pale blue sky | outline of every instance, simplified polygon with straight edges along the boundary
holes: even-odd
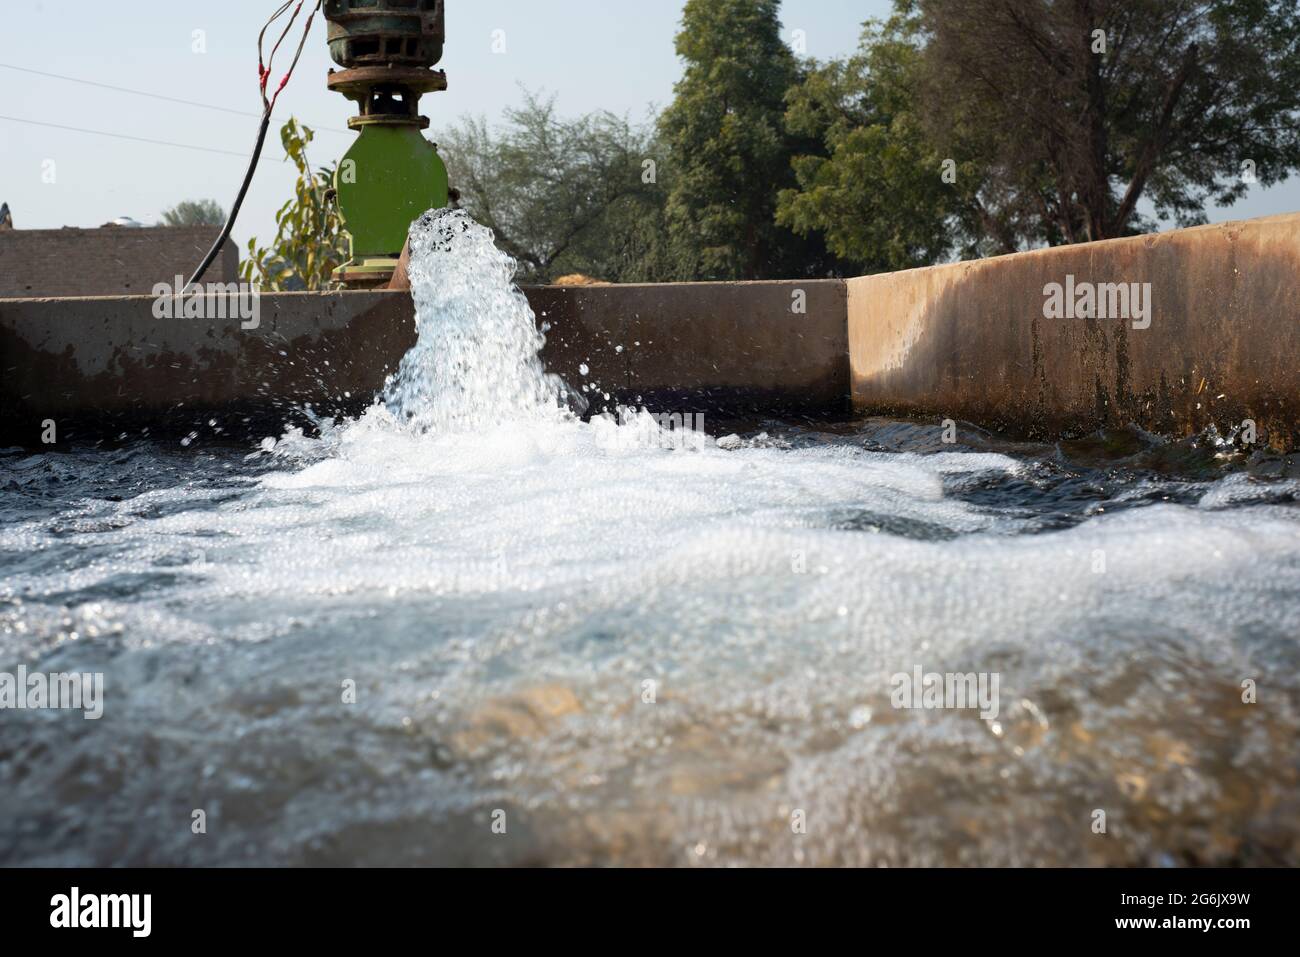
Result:
[[[0,38],[0,63],[249,112],[250,117],[206,110],[0,68],[0,115],[248,154],[261,105],[256,90],[256,30],[277,4],[269,0],[140,0],[118,5],[91,0],[27,0],[6,3]],[[496,117],[504,106],[518,102],[520,85],[557,94],[561,111],[573,113],[605,108],[637,118],[668,102],[680,69],[672,47],[682,3],[671,0],[448,0],[447,92],[428,96],[421,105],[435,127],[467,112]],[[166,207],[187,198],[213,198],[227,208],[245,169],[240,156],[158,146],[0,120],[0,200],[9,202],[19,229],[99,225],[123,214],[152,223]],[[320,164],[343,154],[351,140],[345,126],[352,105],[324,88],[330,61],[319,17],[294,79],[279,101],[277,118],[296,115],[311,125],[345,132],[321,132],[311,155]],[[809,54],[824,59],[854,49],[862,20],[888,12],[889,0],[784,0],[785,30],[804,30]],[[242,251],[250,234],[267,241],[274,232],[274,211],[288,198],[292,175],[275,140],[268,147],[235,234]],[[1214,221],[1300,210],[1300,180],[1256,192]],[[494,30],[505,30],[506,53],[492,53]],[[205,53],[194,52],[195,30],[204,30]],[[42,182],[47,161],[53,161],[54,183]]]

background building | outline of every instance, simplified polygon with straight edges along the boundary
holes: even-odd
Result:
[[[66,228],[49,230],[0,229],[0,298],[148,295],[158,282],[174,284],[178,274],[187,279],[220,234],[220,226],[134,228],[111,225],[95,229]],[[203,277],[204,282],[233,282],[238,280],[238,254],[234,243],[228,239],[221,253]]]

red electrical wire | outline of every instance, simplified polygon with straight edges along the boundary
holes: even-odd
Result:
[[[293,5],[293,0],[286,0],[267,22],[259,33],[258,44],[258,53],[259,85],[265,109],[271,110],[279,93],[287,84],[300,58],[315,15],[321,7],[321,0],[317,0],[308,16],[300,42],[291,65],[269,101],[266,95],[267,84],[270,77],[275,56],[288,35],[301,12],[306,0],[298,0],[288,21],[272,49],[269,57],[263,64],[263,50],[266,32]]]
[[[287,0],[281,6],[264,25],[258,36],[258,59],[259,87],[265,109],[270,109],[270,103],[265,94],[267,82],[270,74],[270,66],[263,63],[263,46],[266,33],[274,22],[282,16],[292,4],[293,0]],[[274,49],[270,58],[274,59]]]

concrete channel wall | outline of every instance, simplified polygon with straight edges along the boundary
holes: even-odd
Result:
[[[235,300],[209,296],[204,315],[227,314],[227,319],[156,318],[152,296],[0,300],[0,444],[36,445],[48,421],[55,422],[60,440],[91,441],[149,429],[151,435],[220,432],[235,439],[276,433],[287,423],[300,423],[305,405],[320,415],[355,414],[371,402],[415,340],[413,305],[406,292],[268,294],[260,298],[256,329],[240,319]],[[843,281],[747,283],[529,288],[525,291],[547,334],[546,365],[603,407],[641,401],[660,411],[740,417],[785,413],[837,415],[847,411],[849,366]]]
[[[1289,215],[842,281],[557,287],[524,290],[547,333],[546,364],[601,407],[637,403],[658,411],[753,419],[786,413],[835,418],[849,411],[964,421],[991,429],[1047,439],[1133,423],[1158,433],[1181,436],[1215,425],[1224,433],[1250,419],[1271,445],[1287,451],[1300,447],[1300,215]],[[60,440],[113,439],[122,432],[221,432],[237,439],[276,434],[287,423],[302,423],[304,405],[323,415],[353,414],[369,404],[415,339],[413,307],[406,292],[264,295],[256,329],[238,319],[155,319],[152,297],[0,300],[0,444],[37,444],[48,420],[57,423]],[[1088,288],[1101,295],[1091,300],[1126,316],[1088,316]],[[1045,292],[1057,285],[1059,316]]]
[[[1189,435],[1214,424],[1222,433],[1250,419],[1273,446],[1286,450],[1300,446],[1300,215],[1293,214],[854,279],[847,284],[853,404],[861,411],[973,422],[992,429],[1047,438],[1133,423],[1162,434]],[[1087,296],[1100,292],[1107,313],[1125,312],[1122,283],[1148,314],[1137,316],[1132,295],[1126,318],[1087,317]],[[1076,308],[1064,305],[1069,292]]]
[[[610,393],[616,401],[647,404],[654,412],[711,413],[740,417],[792,414],[839,417],[848,411],[849,373],[845,283],[836,279],[802,282],[704,283],[567,287],[533,287],[525,290],[539,321],[550,327],[544,356],[547,366],[576,387],[588,382],[596,394]]]

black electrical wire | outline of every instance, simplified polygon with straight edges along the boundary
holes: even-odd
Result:
[[[263,27],[258,40],[259,64],[259,87],[265,108],[260,125],[256,142],[246,174],[221,233],[188,282],[186,288],[196,285],[220,252],[223,245],[228,241],[257,167],[269,128],[272,111],[280,93],[288,83],[301,57],[315,14],[320,8],[322,0],[317,0],[308,16],[302,37],[293,60],[278,88],[269,100],[266,95],[266,86],[270,71],[270,63],[262,65],[262,47],[265,34],[270,25],[282,16],[292,4],[292,0],[287,0]],[[299,0],[297,7],[271,53],[271,62],[304,5],[304,0]]]
[[[220,235],[186,285],[187,290],[190,286],[196,285],[215,259],[229,238],[249,188],[263,149],[270,122],[271,114],[269,108],[264,114],[260,124],[257,139],[245,177]]]

